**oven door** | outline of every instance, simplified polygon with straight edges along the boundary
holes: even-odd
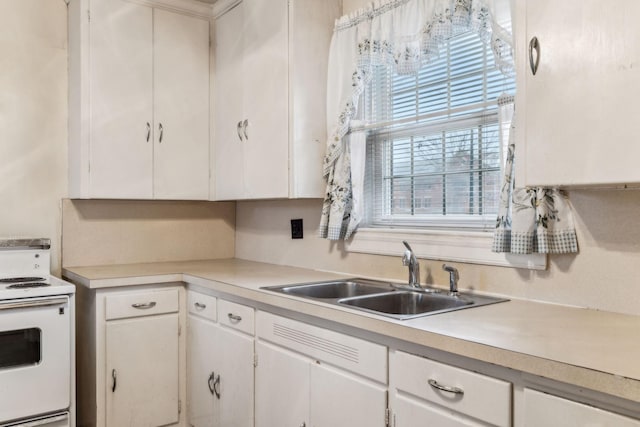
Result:
[[[71,316],[68,296],[57,296],[53,297],[6,300],[0,302],[0,385],[0,423],[63,410],[70,407],[71,373]]]

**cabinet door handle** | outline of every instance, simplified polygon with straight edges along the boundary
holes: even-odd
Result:
[[[228,313],[228,317],[230,321],[235,322],[240,322],[242,319],[242,317],[238,315],[235,315],[231,313]]]
[[[132,304],[132,307],[138,309],[148,309],[152,308],[156,306],[156,302],[154,301],[150,301],[152,302],[144,303],[136,303]]]
[[[199,310],[202,310],[206,309],[206,305],[202,303],[198,302],[195,302],[194,304],[195,308]]]
[[[146,125],[147,129],[146,142],[149,142],[150,138],[151,130],[151,126],[149,122],[147,122]]]
[[[530,41],[529,46],[529,57],[530,67],[533,75],[535,75],[538,69],[540,58],[540,44],[538,39],[534,36]],[[535,59],[534,56],[534,49],[535,51]]]
[[[428,379],[428,384],[432,387],[445,392],[462,395],[464,392],[463,390],[457,387],[446,386],[439,384],[436,380],[432,379]]]
[[[243,137],[241,131],[242,125],[242,121],[239,121],[237,124],[237,133],[240,141],[243,141]]]
[[[112,392],[115,392],[117,385],[117,373],[115,369],[112,369],[112,388],[111,386]]]
[[[159,143],[162,143],[163,137],[163,127],[162,123],[159,123],[159,127],[158,125],[159,131]]]
[[[208,386],[210,391],[212,395],[215,395],[219,400],[220,398],[220,392],[219,388],[220,382],[220,375],[215,375],[215,372],[211,372],[211,373],[208,379]]]
[[[249,124],[248,119],[244,119],[242,127],[243,127],[243,131],[245,139],[246,140],[248,141],[249,137],[248,136],[247,129]]]

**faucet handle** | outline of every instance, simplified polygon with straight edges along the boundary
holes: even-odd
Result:
[[[408,242],[403,240],[402,242],[407,249],[408,251],[413,252],[412,249],[408,243]]]
[[[458,270],[455,267],[447,265],[448,264],[443,264],[442,267],[444,271],[446,271],[450,273],[450,277],[455,277],[456,280],[458,280],[459,276]]]

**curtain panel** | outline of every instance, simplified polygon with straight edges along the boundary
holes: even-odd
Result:
[[[566,193],[557,189],[536,187],[518,188],[515,184],[515,124],[512,99],[499,99],[501,122],[509,129],[507,150],[505,161],[498,216],[496,222],[492,251],[519,254],[544,253],[552,254],[575,253],[579,251],[571,207]]]

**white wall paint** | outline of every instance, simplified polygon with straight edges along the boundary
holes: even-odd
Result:
[[[66,7],[63,0],[0,0],[0,120],[0,236],[44,236],[53,238],[53,266],[59,270],[61,224],[60,201],[67,193],[67,95]],[[579,236],[580,254],[552,257],[549,270],[542,272],[459,264],[462,286],[514,296],[635,314],[640,314],[640,294],[637,282],[637,267],[640,263],[640,222],[637,214],[640,203],[640,191],[573,191],[570,195],[574,205]],[[405,280],[406,272],[399,258],[347,253],[343,245],[315,238],[321,204],[319,200],[301,201],[243,202],[238,204],[236,242],[236,256],[254,260],[347,272],[352,274]],[[422,280],[434,283],[447,283],[438,262],[422,260]],[[305,236],[304,240],[290,240],[289,220],[293,218],[305,218]],[[368,2],[360,0],[344,0],[346,12],[363,6]]]
[[[52,266],[58,271],[60,262],[61,207],[60,201],[67,191],[67,10],[64,0],[0,0],[0,116],[0,237],[50,237],[52,241]]]
[[[454,265],[460,270],[460,287],[522,298],[631,314],[640,315],[640,288],[637,276],[640,263],[640,224],[637,214],[640,203],[640,191],[606,191],[572,191],[570,197],[574,206],[580,250],[578,255],[558,255],[550,257],[549,267],[545,272],[458,263]],[[347,252],[342,242],[330,242],[316,237],[321,207],[321,200],[300,200],[296,201],[271,201],[239,202],[237,206],[236,229],[236,257],[258,261],[342,272],[357,276],[369,276],[403,281],[407,279],[407,269],[402,266],[400,257],[404,247],[398,247],[398,256],[379,256]],[[449,277],[440,269],[443,262],[421,259],[421,282],[446,286]],[[304,218],[304,240],[294,240],[290,238],[290,219]]]

